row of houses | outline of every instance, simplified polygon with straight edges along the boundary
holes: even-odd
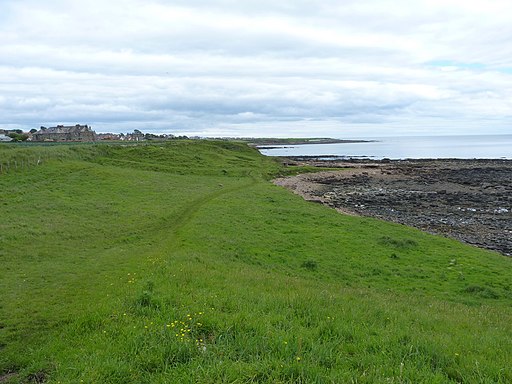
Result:
[[[12,133],[22,136],[24,140],[39,142],[93,142],[105,140],[120,141],[142,141],[148,139],[170,139],[175,137],[172,135],[163,135],[145,134],[136,129],[133,133],[122,133],[118,134],[112,133],[96,133],[89,125],[83,125],[77,124],[73,126],[58,125],[53,127],[46,127],[42,126],[39,130],[34,129],[29,132],[24,133],[19,130],[0,130],[0,141],[9,141],[13,140]]]

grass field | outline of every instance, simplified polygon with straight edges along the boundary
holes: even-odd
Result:
[[[242,143],[191,141],[178,141],[162,144],[130,146],[0,146],[0,164],[26,159],[23,167],[11,167],[0,175],[0,383],[512,383],[512,259],[425,233],[407,227],[371,219],[345,216],[315,203],[309,203],[268,181],[273,175],[300,172],[284,168]]]

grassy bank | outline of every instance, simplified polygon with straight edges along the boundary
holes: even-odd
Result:
[[[42,151],[53,151],[41,164],[1,173],[0,238],[0,382],[97,383],[330,383],[350,382],[429,383],[466,382],[508,383],[512,381],[512,264],[511,259],[408,228],[371,219],[343,216],[318,204],[308,203],[267,181],[274,174],[290,172],[241,143],[183,141],[147,146],[0,147],[0,159],[36,156]]]

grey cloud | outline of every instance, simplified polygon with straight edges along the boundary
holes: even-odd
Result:
[[[479,17],[479,8],[461,9],[454,0],[445,5],[420,1],[413,6],[404,1],[326,1],[321,3],[309,1],[146,1],[136,0],[100,2],[96,0],[70,2],[62,0],[4,0],[0,7],[0,124],[28,128],[51,122],[88,123],[100,130],[119,131],[136,128],[158,131],[203,134],[223,133],[253,135],[259,132],[272,132],[271,124],[289,134],[325,132],[335,136],[351,132],[411,131],[449,125],[454,133],[469,123],[475,130],[479,121],[486,130],[492,120],[496,132],[504,132],[510,120],[512,73],[500,72],[495,68],[510,66],[512,25],[509,15],[497,11],[494,24]],[[482,62],[481,68],[455,68],[430,64],[435,61]]]

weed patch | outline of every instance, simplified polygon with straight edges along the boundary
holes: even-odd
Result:
[[[500,298],[500,295],[494,290],[488,287],[484,287],[476,285],[472,285],[465,288],[464,292],[472,294],[482,298],[492,299],[496,299]]]
[[[316,261],[312,260],[306,260],[308,261],[304,261],[301,265],[302,268],[312,271],[314,271],[318,269],[318,264]]]
[[[418,242],[412,239],[398,239],[392,238],[388,236],[384,236],[379,238],[378,242],[382,245],[390,247],[397,249],[405,249],[403,250],[409,249],[418,248]],[[395,258],[397,257],[392,257]]]

